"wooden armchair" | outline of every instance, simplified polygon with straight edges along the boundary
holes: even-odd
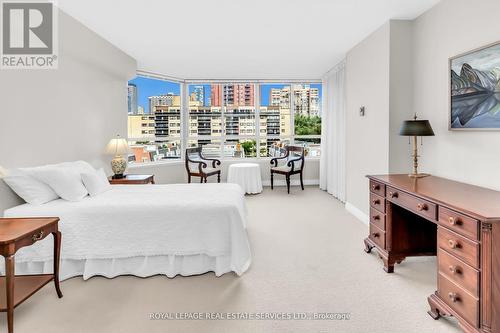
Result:
[[[200,177],[200,183],[207,182],[207,177],[214,175],[217,175],[217,182],[220,183],[220,177],[221,171],[219,167],[221,164],[220,160],[216,159],[212,159],[206,158],[202,156],[202,147],[195,148],[190,148],[186,149],[185,161],[185,165],[188,176],[188,183],[191,183],[191,176]],[[212,166],[208,166],[210,161]]]
[[[273,177],[275,173],[278,174],[285,175],[286,179],[287,187],[287,192],[290,193],[290,176],[296,174],[300,174],[300,181],[302,190],[304,190],[303,179],[303,170],[305,162],[304,156],[305,152],[304,147],[292,146],[287,146],[285,155],[281,157],[272,158],[270,162],[271,164],[271,189],[273,189]],[[284,165],[278,166],[278,159],[286,159],[287,163]]]

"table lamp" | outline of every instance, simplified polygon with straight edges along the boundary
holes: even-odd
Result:
[[[124,178],[124,173],[126,169],[127,165],[127,159],[121,155],[127,155],[129,151],[129,147],[126,140],[117,135],[117,138],[111,139],[106,148],[105,152],[106,154],[114,156],[113,160],[111,162],[111,167],[114,174],[112,178],[115,179],[119,179]]]
[[[412,155],[413,159],[413,172],[407,176],[417,178],[424,177],[430,175],[428,174],[418,173],[418,160],[417,137],[420,136],[434,136],[434,133],[430,124],[428,120],[417,120],[417,117],[415,113],[414,119],[410,120],[404,121],[401,127],[399,135],[404,136],[413,136],[413,151]]]

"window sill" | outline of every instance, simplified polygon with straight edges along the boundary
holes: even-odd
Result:
[[[152,167],[166,165],[164,166],[177,165],[184,165],[184,160],[171,160],[159,161],[143,163],[138,163],[128,164],[128,169],[134,169]],[[251,163],[256,163],[263,162],[267,163],[271,160],[270,156],[265,158],[233,158],[221,159],[221,164],[228,163],[242,163],[246,162]],[[305,160],[308,161],[319,161],[321,157],[306,157]]]

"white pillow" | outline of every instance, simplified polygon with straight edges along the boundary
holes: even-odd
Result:
[[[86,173],[91,173],[96,171],[97,170],[88,163],[88,162],[80,160],[81,161],[68,162],[64,162],[59,164],[53,165],[51,166],[63,167],[70,168],[77,172],[81,174]]]
[[[95,196],[105,192],[112,188],[105,173],[102,168],[98,170],[90,173],[82,173],[82,179],[83,183],[87,190],[90,196]]]
[[[51,187],[60,197],[68,201],[79,201],[89,194],[82,182],[81,174],[72,168],[57,166],[46,166],[46,167],[33,168],[32,173],[35,178]]]
[[[27,203],[35,205],[40,205],[59,198],[58,194],[49,186],[28,174],[18,170],[10,172],[6,176],[2,178],[9,187],[20,197]]]

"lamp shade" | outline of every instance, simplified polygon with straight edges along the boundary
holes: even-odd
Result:
[[[410,120],[404,121],[401,127],[399,135],[404,136],[434,136],[433,130],[428,120],[418,120]]]
[[[119,136],[115,138],[110,140],[110,141],[106,147],[105,152],[106,154],[115,156],[119,155],[128,154],[129,150],[129,147],[127,141]]]

